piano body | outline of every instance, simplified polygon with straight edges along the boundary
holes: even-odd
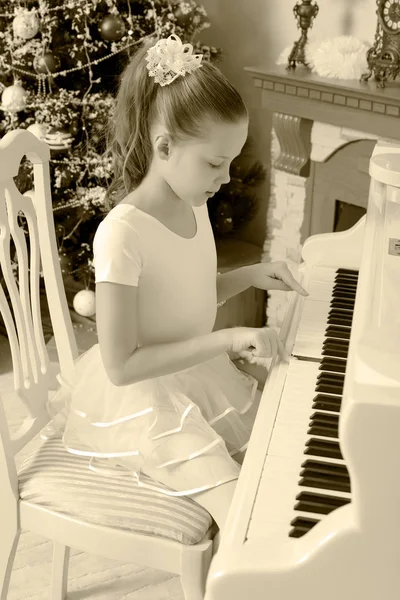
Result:
[[[292,357],[289,363],[274,359],[268,375],[245,458],[218,552],[214,557],[207,578],[205,600],[400,600],[400,146],[378,141],[370,161],[371,184],[366,215],[348,231],[311,236],[303,245],[299,280],[311,294],[305,298],[292,292],[280,335]]]

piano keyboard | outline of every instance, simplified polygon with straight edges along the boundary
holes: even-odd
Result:
[[[267,537],[282,539],[289,537],[301,537],[329,512],[351,501],[351,489],[350,478],[339,445],[339,418],[357,283],[357,271],[319,267],[314,267],[311,271],[309,283],[305,286],[311,294],[305,299],[291,359],[264,467],[252,516],[254,523],[264,523]]]
[[[354,308],[357,283],[357,272],[347,269],[336,269],[325,267],[313,267],[311,274],[311,278],[307,288],[310,294],[304,301],[303,309],[298,331],[292,353],[295,356],[320,359],[324,356],[330,356],[337,359],[347,359],[347,354]]]

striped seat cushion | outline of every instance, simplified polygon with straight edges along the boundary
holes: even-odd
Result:
[[[32,449],[23,462],[18,470],[20,498],[60,513],[70,515],[86,522],[132,531],[136,533],[170,539],[191,546],[201,541],[213,522],[211,515],[201,506],[188,497],[174,497],[140,487],[129,473],[122,478],[91,471],[88,467],[89,458],[68,454],[62,443],[62,437],[59,433],[46,440],[42,440],[39,435],[33,442]],[[144,483],[154,483],[148,476],[141,475]]]

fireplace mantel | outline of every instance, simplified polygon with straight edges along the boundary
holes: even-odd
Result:
[[[262,106],[274,112],[289,114],[314,121],[320,121],[341,127],[347,127],[375,134],[379,137],[400,138],[400,85],[399,81],[386,84],[385,88],[379,88],[374,80],[365,83],[354,80],[331,79],[320,77],[301,66],[289,71],[281,64],[256,67],[245,67],[246,71],[253,77],[255,86],[266,92],[262,97]]]
[[[255,88],[259,90],[261,107],[272,113],[270,194],[267,215],[267,234],[263,249],[262,262],[285,260],[295,277],[301,260],[301,250],[304,240],[310,235],[332,231],[333,213],[336,192],[340,190],[341,173],[327,185],[328,191],[323,194],[315,183],[316,164],[327,161],[334,154],[337,160],[337,150],[354,141],[384,139],[396,145],[400,139],[400,82],[387,83],[385,88],[379,88],[373,77],[368,83],[355,80],[342,80],[319,77],[302,66],[288,71],[284,65],[265,65],[244,68],[253,77]],[[269,294],[266,312],[268,326],[278,326],[282,324],[289,296],[273,290]],[[347,181],[352,180],[361,173],[368,179],[369,156],[364,151],[352,158],[355,168],[354,176],[347,174]],[[352,203],[362,207],[368,193],[357,188],[355,193],[360,200]],[[368,148],[371,153],[374,145],[367,141]],[[357,152],[357,147],[353,147],[353,152]]]

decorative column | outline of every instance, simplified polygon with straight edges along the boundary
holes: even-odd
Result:
[[[270,195],[267,217],[267,234],[263,249],[262,262],[277,261],[282,260],[286,262],[296,278],[301,260],[301,249],[300,232],[303,222],[306,198],[306,184],[309,173],[310,162],[312,121],[287,114],[274,113],[273,118],[271,153],[271,160],[272,168],[271,172]],[[268,293],[267,314],[267,325],[273,327],[280,327],[282,323],[286,310],[290,292],[285,294],[280,291],[272,291]]]

